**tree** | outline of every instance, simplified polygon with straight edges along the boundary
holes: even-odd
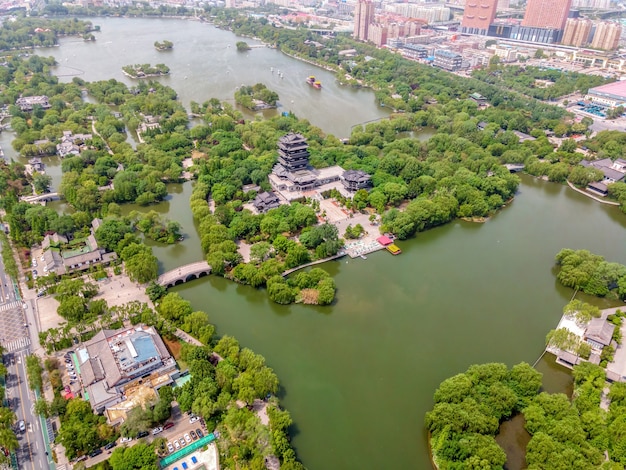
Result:
[[[85,299],[76,295],[71,295],[62,299],[57,311],[57,313],[71,323],[76,323],[82,320],[86,313]]]
[[[247,51],[251,49],[250,47],[246,42],[242,41],[238,41],[236,44],[236,46],[237,50],[241,52],[243,51]]]
[[[146,293],[152,302],[156,302],[167,293],[167,288],[158,284],[153,281],[149,285],[146,289]]]
[[[52,178],[48,175],[43,174],[39,173],[35,173],[35,175],[33,178],[33,185],[35,190],[37,194],[41,194],[49,192],[49,189],[52,182]]]
[[[26,357],[26,368],[29,385],[31,389],[41,392],[43,387],[43,381],[42,377],[43,369],[39,357],[35,355],[30,355]]]
[[[162,300],[157,308],[157,310],[165,319],[174,321],[176,322],[184,320],[187,316],[191,314],[193,310],[189,301],[185,300],[177,293],[168,293]]]
[[[564,307],[563,311],[564,315],[574,319],[579,324],[587,324],[591,319],[600,317],[600,311],[598,307],[588,304],[577,299],[573,299]]]
[[[109,460],[112,470],[157,470],[160,468],[158,464],[158,458],[152,445],[140,442],[130,447],[119,447],[114,450]]]

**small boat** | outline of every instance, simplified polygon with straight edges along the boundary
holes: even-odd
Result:
[[[401,249],[396,245],[394,244],[390,244],[385,247],[393,256],[398,255],[402,253]]]
[[[365,260],[367,260],[367,257],[365,255],[361,254],[360,257]]]

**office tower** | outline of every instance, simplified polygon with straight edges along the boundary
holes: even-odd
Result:
[[[542,28],[560,30],[564,29],[571,5],[572,0],[528,0],[527,6],[522,23],[522,27]]]
[[[561,44],[566,45],[580,47],[585,45],[588,43],[593,24],[591,20],[580,18],[568,18],[565,27]]]
[[[367,40],[368,36],[369,25],[374,22],[374,6],[371,0],[359,0],[355,9],[355,16],[353,37],[356,39]]]
[[[489,27],[493,22],[495,18],[498,0],[466,0],[463,18],[461,24],[462,28],[462,32],[473,34],[487,34]]]
[[[618,44],[621,32],[621,26],[619,23],[609,22],[601,22],[596,25],[596,29],[591,44],[592,48],[607,50],[613,50],[617,49]]]

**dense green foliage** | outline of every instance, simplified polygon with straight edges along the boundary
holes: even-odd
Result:
[[[262,83],[258,83],[253,86],[249,86],[241,85],[234,94],[235,102],[249,109],[253,110],[264,107],[275,107],[279,98],[278,94],[270,90]]]
[[[144,78],[154,76],[165,75],[169,74],[170,69],[164,64],[156,64],[154,67],[149,64],[135,64],[131,65],[123,66],[122,69],[126,74],[133,78]]]
[[[243,41],[239,41],[236,43],[236,47],[238,51],[243,52],[247,51],[251,49],[247,42]]]
[[[19,272],[12,248],[8,239],[4,231],[0,231],[0,242],[2,253],[2,260],[6,274],[15,281],[18,277]]]
[[[525,363],[520,363],[509,370],[505,364],[492,363],[472,366],[464,373],[452,377],[441,383],[434,396],[434,409],[426,414],[426,425],[431,434],[431,446],[434,460],[440,470],[470,468],[501,469],[506,461],[506,454],[497,444],[494,438],[499,428],[499,423],[526,407],[536,395],[541,385],[541,374]]]
[[[61,426],[58,433],[57,440],[64,446],[67,458],[72,459],[78,456],[86,454],[100,447],[113,438],[113,434],[112,430],[106,423],[106,419],[104,416],[94,415],[89,402],[79,398],[68,400],[65,410],[61,415]]]
[[[563,249],[557,254],[556,259],[558,270],[557,279],[562,285],[583,291],[588,294],[603,297],[610,294],[618,296],[622,299],[626,299],[626,266],[618,263],[606,262],[603,257],[584,250]]]
[[[29,387],[33,390],[41,393],[43,389],[43,381],[42,377],[43,369],[40,358],[35,355],[30,355],[26,357],[26,372],[27,374]]]
[[[588,89],[608,83],[609,80],[597,75],[528,66],[518,66],[502,65],[473,71],[472,77],[490,84],[501,86],[502,85],[531,97],[542,100],[552,100],[579,91],[582,95],[586,94]]]
[[[526,459],[529,470],[562,470],[600,468],[607,470],[623,469],[624,455],[620,450],[623,446],[623,440],[620,435],[621,431],[619,423],[624,416],[617,414],[623,411],[623,384],[612,384],[610,393],[611,403],[608,413],[600,407],[602,392],[605,385],[605,374],[603,369],[587,362],[574,367],[574,394],[571,404],[566,395],[541,393],[523,412],[526,420],[526,428],[532,437],[527,447]],[[605,462],[605,453],[608,449],[610,460]]]
[[[148,444],[141,442],[129,447],[121,447],[114,450],[109,460],[109,464],[112,470],[159,470],[158,460],[154,444]]]
[[[177,222],[168,220],[164,217],[155,211],[150,211],[147,213],[143,213],[136,211],[129,213],[129,217],[133,222],[136,229],[149,239],[163,243],[173,244],[179,240],[181,236],[181,225]]]
[[[1,447],[9,452],[15,452],[19,447],[19,443],[13,429],[16,419],[15,413],[7,406],[0,406],[0,447]],[[0,451],[0,464],[9,464],[9,458],[3,454],[5,453]],[[2,364],[2,376],[6,376],[6,370]],[[4,395],[4,390],[2,390],[2,394]]]
[[[81,36],[95,30],[91,22],[79,20],[75,18],[71,19],[57,19],[49,20],[41,18],[27,17],[14,17],[3,21],[0,31],[0,50],[7,51],[7,50],[37,47],[50,47],[56,45],[58,36]]]

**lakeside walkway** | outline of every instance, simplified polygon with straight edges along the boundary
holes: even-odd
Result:
[[[611,201],[608,201],[595,196],[585,191],[575,187],[569,180],[566,180],[569,187],[574,190],[598,202],[609,205],[617,206],[621,205],[619,203]]]

